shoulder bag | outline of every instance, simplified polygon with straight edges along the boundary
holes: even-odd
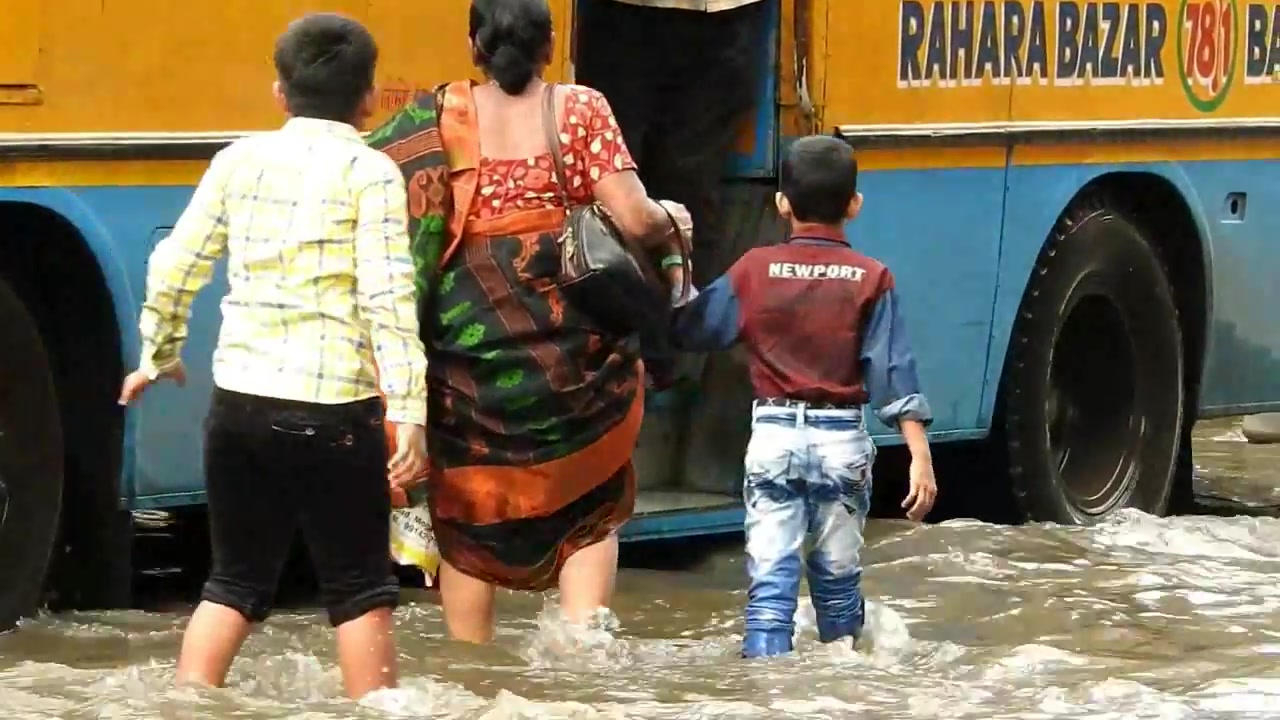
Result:
[[[596,202],[573,207],[568,194],[569,187],[556,115],[556,83],[548,83],[544,92],[542,118],[548,149],[552,154],[561,197],[567,213],[567,220],[559,242],[561,253],[560,285],[568,301],[598,324],[606,334],[625,336],[665,328],[668,322],[673,293],[652,254],[644,250],[635,239],[626,237],[617,227],[603,206]],[[689,294],[691,279],[689,242],[669,211],[664,207],[680,239],[685,281],[680,291],[682,299]]]

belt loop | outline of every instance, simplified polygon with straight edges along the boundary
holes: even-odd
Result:
[[[803,401],[799,401],[796,405],[796,421],[795,428],[801,428],[805,427],[807,418],[806,415],[807,404]]]
[[[751,410],[751,424],[754,426],[758,416],[760,406],[760,402],[758,399],[752,401]]]

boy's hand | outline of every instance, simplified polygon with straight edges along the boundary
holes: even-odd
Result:
[[[407,488],[427,470],[427,452],[425,427],[418,425],[405,423],[397,425],[395,453],[388,463],[389,479],[393,488]]]
[[[917,523],[924,519],[933,507],[937,493],[937,487],[931,460],[927,459],[913,459],[910,464],[909,475],[910,488],[909,493],[901,505],[906,511],[907,518]]]
[[[124,380],[118,402],[122,406],[126,406],[138,399],[149,386],[158,381],[167,379],[172,380],[180,387],[184,386],[186,381],[185,369],[182,363],[178,362],[168,367],[153,378],[148,371],[141,369],[136,370],[129,374]]]

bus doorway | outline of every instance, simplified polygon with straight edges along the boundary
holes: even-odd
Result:
[[[725,247],[728,227],[721,207],[722,181],[728,177],[768,178],[773,176],[776,142],[776,89],[778,0],[577,0],[574,13],[573,70],[576,82],[601,90],[609,101],[647,187],[657,197],[673,199],[690,208],[700,241],[695,248],[695,274],[702,285],[723,271],[735,257],[709,251]],[[717,10],[677,9],[681,6],[723,8]]]
[[[694,218],[694,273],[697,286],[708,284],[752,246],[782,238],[773,203],[778,135],[778,39],[782,0],[576,0],[570,54],[574,81],[600,90],[608,99],[650,195],[686,204]],[[646,404],[646,421],[635,456],[640,486],[635,519],[625,530],[629,537],[657,537],[741,530],[741,465],[749,430],[750,388],[744,367],[730,353],[705,357],[685,356],[674,359],[680,380],[672,390],[650,396]]]

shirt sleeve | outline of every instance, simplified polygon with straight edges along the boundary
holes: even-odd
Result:
[[[891,275],[886,272],[883,289],[875,303],[863,334],[861,362],[871,404],[880,420],[889,427],[897,428],[902,419],[919,421],[928,427],[934,417],[919,384],[915,357],[908,340],[898,299]]]
[[[739,340],[742,328],[742,314],[738,291],[735,285],[735,278],[740,268],[736,263],[730,270],[695,295],[683,305],[673,310],[674,344],[678,349],[695,352],[729,349]]]
[[[413,267],[408,229],[406,188],[401,172],[389,158],[378,154],[378,159],[367,164],[373,169],[368,178],[357,180],[357,221],[355,247],[358,310],[368,326],[378,370],[379,382],[387,404],[386,418],[391,422],[426,425],[426,376],[427,364],[424,345],[419,334]]]
[[[586,190],[590,191],[597,182],[615,173],[628,170],[636,170],[637,166],[628,148],[613,111],[604,94],[597,90],[585,87],[574,87],[567,108],[570,118],[566,126],[570,132],[578,133],[574,138],[566,138],[562,133],[561,140],[582,157],[582,162],[575,161],[568,169],[572,172],[575,167],[586,174]]]
[[[217,262],[225,252],[228,234],[228,219],[226,203],[227,164],[224,153],[218,153],[195,190],[189,203],[169,235],[158,243],[149,257],[145,296],[139,319],[141,346],[139,367],[150,372],[162,372],[178,364],[187,335],[191,306],[197,293],[210,282]]]

